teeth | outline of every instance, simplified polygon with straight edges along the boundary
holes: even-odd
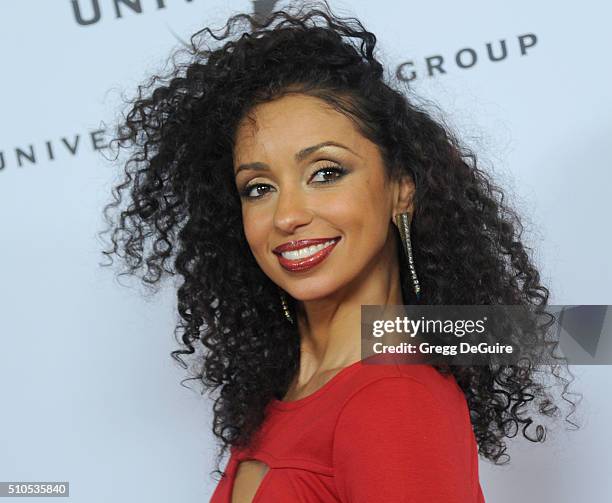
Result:
[[[335,240],[331,240],[321,244],[290,251],[282,252],[282,256],[287,259],[292,260],[302,259],[313,255],[323,249],[335,243]]]

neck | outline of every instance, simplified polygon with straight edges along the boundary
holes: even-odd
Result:
[[[306,381],[317,372],[344,367],[359,360],[361,356],[361,305],[403,304],[398,261],[395,246],[388,246],[386,256],[382,258],[378,257],[353,281],[329,296],[309,301],[299,302],[297,306],[297,320],[301,344],[300,381]]]

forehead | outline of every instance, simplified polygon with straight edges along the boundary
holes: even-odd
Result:
[[[338,141],[356,150],[360,149],[365,139],[358,131],[354,123],[345,115],[335,110],[326,102],[318,98],[299,94],[290,94],[276,100],[259,105],[251,110],[246,118],[241,121],[237,129],[234,147],[234,157],[237,163],[241,161],[258,160],[253,157],[292,155],[303,147],[326,141]]]

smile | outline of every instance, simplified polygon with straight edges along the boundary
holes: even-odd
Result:
[[[275,252],[281,266],[287,270],[294,272],[310,269],[320,263],[327,258],[335,246],[341,238],[339,237],[328,240],[322,243],[310,246],[305,246],[301,248],[279,252]]]

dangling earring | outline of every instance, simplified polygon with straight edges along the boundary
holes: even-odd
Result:
[[[413,260],[411,243],[410,238],[410,213],[404,212],[395,216],[395,222],[399,230],[404,250],[408,260],[411,275],[417,300],[420,300],[420,287],[416,273]]]
[[[284,314],[285,316],[292,325],[294,322],[289,310],[284,292],[281,291],[280,294],[281,303],[283,308]]]

